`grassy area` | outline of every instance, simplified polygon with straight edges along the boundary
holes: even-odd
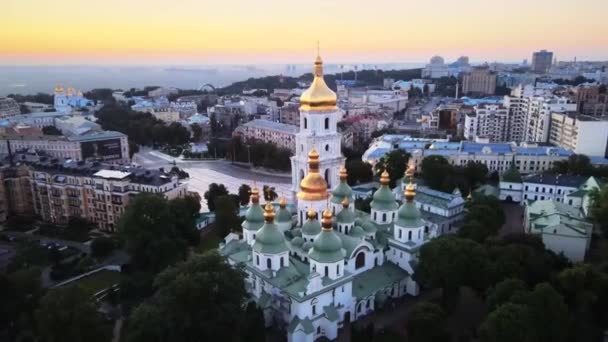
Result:
[[[98,272],[80,279],[69,284],[76,284],[84,288],[86,292],[90,295],[110,287],[115,284],[120,283],[122,277],[121,273],[114,271],[107,270],[103,270]]]

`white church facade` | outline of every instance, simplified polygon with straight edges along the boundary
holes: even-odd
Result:
[[[404,202],[400,206],[389,186],[389,174],[383,171],[380,179],[381,187],[374,194],[370,214],[354,210],[352,189],[346,184],[347,170],[342,167],[344,160],[340,152],[340,136],[337,130],[336,96],[323,81],[321,58],[316,57],[313,84],[301,97],[301,129],[297,139],[297,154],[292,158],[293,188],[297,194],[296,213],[289,212],[285,198],[281,198],[278,208],[269,203],[264,206],[260,204],[258,188],[252,189],[251,203],[242,226],[242,234],[230,233],[220,246],[220,251],[232,265],[242,265],[247,274],[246,285],[252,297],[263,310],[267,326],[284,327],[289,342],[311,342],[321,337],[333,340],[337,338],[339,329],[348,321],[355,321],[381,307],[394,298],[419,294],[418,286],[412,277],[419,248],[435,234],[424,231],[425,226],[414,200],[416,190],[411,176],[404,190]]]

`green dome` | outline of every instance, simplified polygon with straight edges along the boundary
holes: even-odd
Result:
[[[262,228],[257,231],[255,241],[253,245],[253,250],[257,252],[268,254],[274,254],[288,251],[288,247],[286,243],[284,235],[278,228],[275,223],[265,223]]]
[[[340,182],[333,191],[332,194],[331,201],[334,203],[341,203],[344,199],[346,196],[351,203],[353,199],[352,194],[352,190],[350,186],[344,181],[340,181]]]
[[[291,245],[299,247],[303,245],[304,243],[304,241],[302,237],[297,236],[291,240]]]
[[[359,226],[354,226],[350,231],[348,235],[359,238],[359,237],[363,237],[365,234],[364,230]]]
[[[359,217],[360,218],[356,218],[354,222],[356,224],[354,225],[358,225],[361,226],[364,222],[364,220]]]
[[[278,211],[278,212],[275,219],[277,223],[281,223],[290,222],[292,221],[292,215],[290,211],[288,209],[284,208],[280,208]]]
[[[302,250],[306,252],[307,252],[311,249],[313,244],[311,243],[313,242],[307,241],[309,242],[304,242],[302,246]]]
[[[318,235],[321,231],[321,224],[318,220],[314,219],[312,220],[307,220],[304,224],[301,229],[302,235]]]
[[[355,215],[353,211],[349,208],[342,208],[342,210],[338,213],[336,217],[336,221],[339,223],[354,223],[355,219]]]
[[[383,185],[374,193],[372,202],[371,203],[371,209],[386,211],[395,210],[399,207],[396,202],[394,193],[390,189],[387,185]]]
[[[366,221],[368,222],[364,222],[361,226],[363,230],[367,233],[374,233],[378,230],[377,229],[374,223],[370,221]]]
[[[333,229],[324,229],[314,240],[312,249],[309,252],[309,257],[313,260],[323,263],[332,263],[344,259],[344,252],[342,248],[342,242]]]
[[[291,230],[292,237],[293,236],[295,237],[300,236],[301,238],[302,234],[301,229],[299,228],[295,228]]]
[[[413,202],[406,202],[399,208],[397,215],[397,220],[396,225],[406,228],[418,228],[424,226],[424,222],[421,220],[421,216],[420,212]]]
[[[263,226],[264,222],[264,211],[262,207],[258,203],[254,204],[252,203],[246,212],[245,219],[242,224],[242,228],[248,230],[253,230],[257,231]]]

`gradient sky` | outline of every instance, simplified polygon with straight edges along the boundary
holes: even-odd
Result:
[[[439,53],[449,61],[461,55],[468,55],[473,62],[530,60],[533,51],[543,48],[554,51],[558,60],[583,59],[608,59],[608,0],[318,0],[301,1],[283,0],[3,0],[0,11],[0,64],[119,64],[292,63],[310,62],[314,56],[316,41],[320,39],[322,55],[327,62],[422,62]]]

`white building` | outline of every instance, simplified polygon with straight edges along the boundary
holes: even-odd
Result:
[[[584,154],[590,156],[605,156],[607,151],[608,137],[608,119],[595,117],[584,115],[578,115],[574,113],[551,113],[551,124],[549,136],[549,142],[573,151],[578,154]]]
[[[501,105],[482,104],[475,106],[474,113],[465,114],[464,136],[469,140],[474,140],[479,137],[487,138],[492,142],[502,142],[507,141],[508,124],[509,114],[509,109]]]
[[[444,59],[439,56],[435,56],[430,59],[430,63],[426,65],[426,66],[422,71],[422,78],[428,78],[435,79],[449,76],[449,69],[447,64],[445,64]]]
[[[547,142],[549,137],[549,131],[552,113],[560,113],[576,111],[577,105],[565,97],[554,97],[550,98],[540,97],[534,97],[529,99],[528,106],[525,135],[525,141],[534,142]]]
[[[584,191],[588,191],[594,188],[599,188],[599,183],[592,177],[565,175],[558,175],[550,173],[538,173],[540,174],[531,175],[523,178],[523,196],[522,201],[552,200],[558,202],[581,208],[583,204],[582,198],[577,195],[584,195],[587,193],[577,193],[579,190]]]
[[[293,152],[295,149],[296,140],[295,138],[298,131],[298,127],[293,125],[274,122],[260,119],[256,119],[242,125],[235,131],[238,134],[242,135],[245,140],[250,140],[248,139],[272,143],[280,147],[289,149]]]

